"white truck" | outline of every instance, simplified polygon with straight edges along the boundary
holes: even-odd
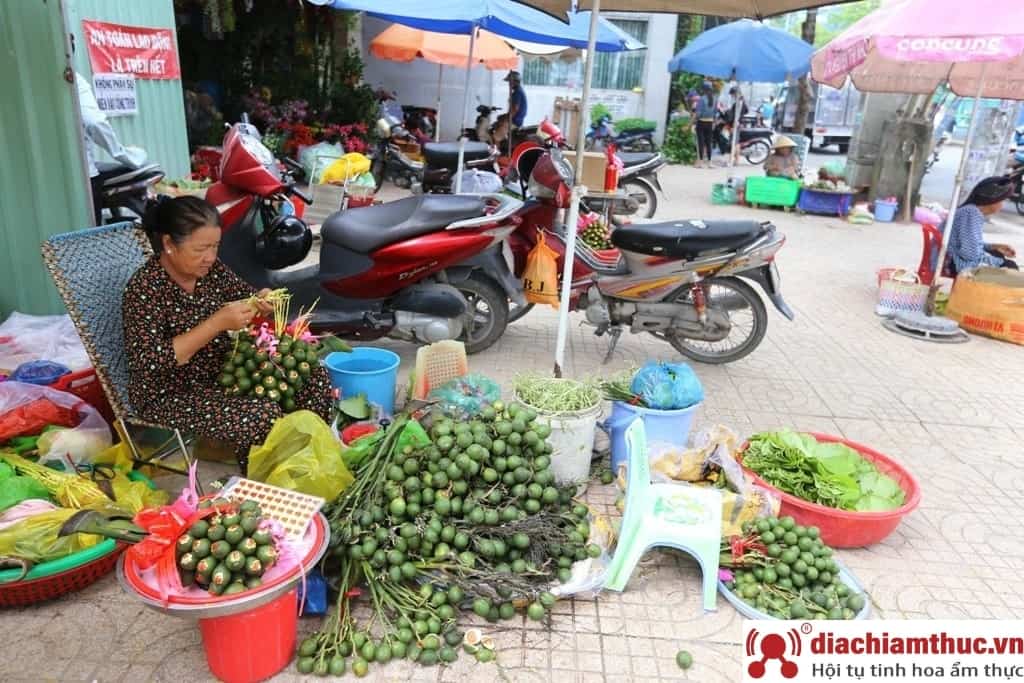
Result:
[[[812,82],[811,86],[813,95],[805,135],[812,139],[812,147],[822,148],[831,145],[837,145],[841,153],[846,154],[856,125],[860,102],[860,93],[849,82],[844,88],[839,90]],[[798,103],[799,87],[797,83],[791,83],[783,86],[777,101],[775,119],[774,123],[776,128],[791,129],[795,120]]]

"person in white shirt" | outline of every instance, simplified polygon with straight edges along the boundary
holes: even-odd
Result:
[[[101,193],[103,182],[96,164],[96,153],[94,147],[98,146],[108,153],[114,160],[133,168],[139,168],[146,160],[146,154],[141,148],[123,146],[104,113],[99,107],[89,80],[81,74],[75,73],[82,123],[84,143],[92,193],[95,221],[98,226],[101,222],[102,208],[102,197]]]

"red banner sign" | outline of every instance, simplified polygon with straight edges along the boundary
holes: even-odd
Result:
[[[174,29],[166,29],[121,25],[95,21],[83,20],[83,33],[88,50],[93,73],[116,73],[131,74],[140,79],[180,79],[180,69],[176,47]]]

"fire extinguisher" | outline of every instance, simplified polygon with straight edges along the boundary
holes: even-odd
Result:
[[[606,159],[606,165],[604,177],[604,193],[612,193],[616,192],[618,185],[620,171],[622,167],[622,161],[615,155],[616,147],[614,144],[608,144],[605,149]]]

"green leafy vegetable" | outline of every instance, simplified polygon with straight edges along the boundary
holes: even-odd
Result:
[[[743,456],[743,464],[767,482],[785,492],[811,502],[839,509],[859,511],[882,511],[896,509],[905,503],[905,493],[892,478],[878,471],[876,467],[854,450],[841,443],[820,443],[810,435],[796,433],[789,429],[757,434],[750,438],[749,445]]]

